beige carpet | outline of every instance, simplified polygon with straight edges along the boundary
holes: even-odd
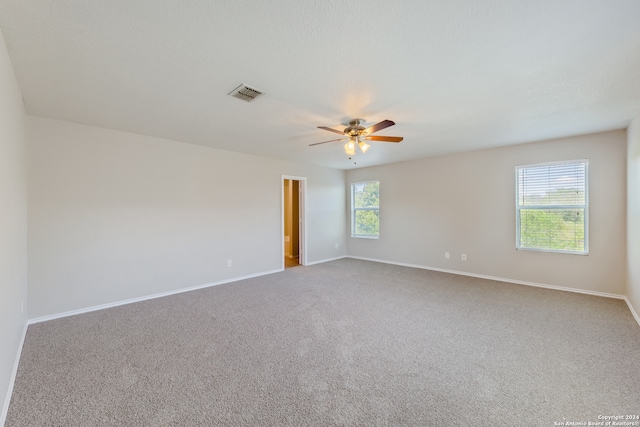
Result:
[[[555,422],[596,422],[599,416],[640,414],[640,328],[623,301],[349,259],[287,270],[281,273],[29,326],[9,411],[6,426],[526,426],[553,426]]]

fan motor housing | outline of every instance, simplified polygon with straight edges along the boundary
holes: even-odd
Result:
[[[349,122],[350,124],[351,125],[346,128],[345,127],[344,133],[351,136],[357,136],[362,135],[365,129],[365,127],[360,124],[361,122],[358,118],[357,120],[353,120]]]

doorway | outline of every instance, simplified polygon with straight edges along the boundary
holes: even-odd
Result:
[[[306,178],[298,177],[283,176],[282,184],[283,202],[283,231],[282,235],[283,241],[283,268],[289,268],[305,264],[304,235],[304,199]]]

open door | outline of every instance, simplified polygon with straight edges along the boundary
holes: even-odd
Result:
[[[283,258],[283,269],[306,264],[304,238],[304,204],[304,199],[306,183],[306,178],[300,177],[282,176],[282,226],[283,248],[282,252]]]

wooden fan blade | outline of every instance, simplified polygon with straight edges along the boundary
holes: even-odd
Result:
[[[394,122],[390,120],[384,120],[366,129],[365,130],[366,133],[370,135],[371,134],[391,126],[395,125],[395,122]]]
[[[323,129],[329,131],[340,134],[344,134],[344,132],[331,128],[323,126],[318,126],[319,129]]]
[[[310,144],[309,145],[309,146],[313,146],[327,143],[339,141],[346,140],[349,138],[340,138],[338,139],[330,140],[316,143]]]
[[[384,136],[368,136],[364,139],[368,140],[382,142],[389,142],[398,143],[402,141],[404,137]]]

